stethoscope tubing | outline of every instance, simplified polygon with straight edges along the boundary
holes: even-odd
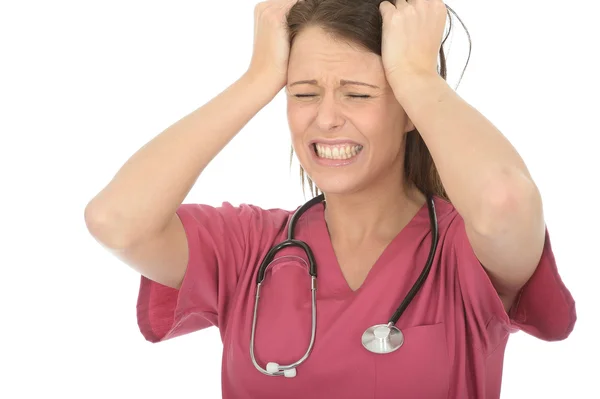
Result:
[[[316,204],[324,201],[324,195],[322,194],[308,201],[294,212],[289,223],[287,233],[287,239],[271,248],[263,260],[259,268],[256,279],[256,290],[250,340],[250,353],[253,364],[261,373],[270,376],[295,376],[295,368],[307,359],[311,352],[314,345],[316,334],[316,310],[317,268],[313,252],[305,242],[294,238],[294,229],[298,220],[304,212]],[[259,297],[261,289],[268,267],[274,259],[277,252],[288,247],[297,247],[302,248],[308,258],[308,271],[311,278],[311,338],[307,349],[303,356],[295,362],[287,365],[280,365],[276,363],[267,363],[267,369],[260,366],[256,360],[254,350]],[[397,349],[403,344],[404,340],[402,333],[395,325],[403,313],[421,288],[429,273],[434,259],[439,237],[439,232],[434,199],[432,195],[427,195],[427,201],[432,234],[432,243],[426,264],[419,276],[404,299],[386,324],[393,341],[385,341],[383,347],[373,346],[372,332],[377,336],[382,325],[373,326],[367,329],[363,335],[363,346],[374,353],[388,353]]]

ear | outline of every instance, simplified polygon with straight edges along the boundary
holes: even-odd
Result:
[[[407,117],[406,123],[405,126],[404,133],[407,133],[415,129],[415,127],[411,120]]]

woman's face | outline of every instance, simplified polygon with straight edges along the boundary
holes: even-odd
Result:
[[[363,190],[374,184],[393,184],[402,180],[404,153],[404,137],[413,127],[386,80],[380,56],[338,40],[316,27],[311,27],[299,33],[291,49],[286,90],[288,98],[287,111],[293,146],[301,165],[322,192],[329,194],[344,194]]]

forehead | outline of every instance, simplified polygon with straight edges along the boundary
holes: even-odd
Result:
[[[291,48],[288,73],[290,79],[314,79],[321,80],[346,79],[367,81],[374,84],[381,84],[386,80],[380,56],[358,46],[336,38],[317,27],[311,27],[302,31],[296,38]]]

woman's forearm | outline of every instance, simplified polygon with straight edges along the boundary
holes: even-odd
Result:
[[[106,245],[115,248],[127,246],[131,241],[159,232],[168,224],[177,208],[185,198],[204,169],[213,159],[259,111],[273,99],[277,92],[266,79],[246,74],[209,102],[175,123],[142,147],[123,165],[106,187],[90,201],[85,211],[85,219],[92,234]]]
[[[514,147],[490,121],[456,94],[454,90],[438,75],[420,76],[414,75],[400,83],[396,82],[392,83],[396,95],[419,132],[430,151],[444,186],[455,207],[468,223],[478,226],[487,223],[489,214],[495,212],[496,207],[489,211],[485,209],[504,198],[489,198],[502,192],[503,187],[511,194],[521,190],[532,193],[533,182],[524,162]]]

